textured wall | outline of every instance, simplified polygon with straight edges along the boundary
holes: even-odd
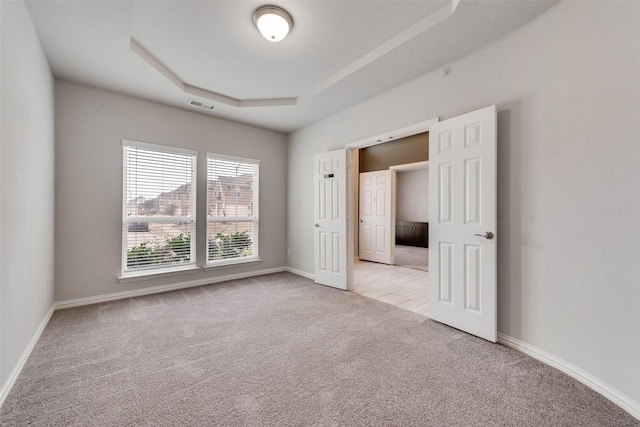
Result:
[[[1,77],[0,219],[0,389],[5,387],[9,378],[53,304],[54,276],[54,89],[53,78],[24,2],[2,2],[0,3],[1,25]]]

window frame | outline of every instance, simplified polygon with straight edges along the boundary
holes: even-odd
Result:
[[[242,264],[260,262],[259,253],[259,200],[260,160],[256,159],[210,152],[206,152],[206,181],[207,185],[205,206],[206,214],[205,239],[205,270],[214,269],[218,267],[231,266],[238,264]],[[253,215],[249,217],[243,217],[239,216],[233,217],[226,216],[222,217],[217,217],[208,213],[210,196],[209,191],[209,160],[212,159],[253,165],[252,212]],[[214,260],[209,260],[209,224],[213,222],[253,222],[252,239],[252,254],[248,256]]]
[[[131,140],[122,139],[123,166],[122,173],[122,210],[121,274],[119,279],[123,282],[136,277],[153,276],[178,272],[198,270],[196,249],[197,245],[197,173],[198,151],[178,147],[155,144]],[[128,173],[127,161],[129,148],[139,149],[164,153],[182,155],[191,157],[191,187],[189,216],[174,216],[166,215],[149,217],[136,215],[130,217],[127,211],[129,201],[127,195]],[[130,223],[166,223],[168,222],[185,222],[190,224],[190,261],[186,263],[173,264],[169,263],[165,264],[133,268],[127,268],[127,239],[128,227]]]

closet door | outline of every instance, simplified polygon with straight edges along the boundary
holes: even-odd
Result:
[[[392,212],[392,175],[390,170],[360,173],[360,201],[359,210],[360,216],[359,241],[359,259],[388,264],[393,264],[392,240],[393,235]]]

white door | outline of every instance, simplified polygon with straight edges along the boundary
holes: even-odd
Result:
[[[347,290],[347,208],[346,181],[347,177],[346,164],[346,149],[342,149],[314,156],[314,228],[315,282],[341,289]]]
[[[393,264],[393,253],[392,246],[395,229],[392,225],[392,174],[390,170],[360,173],[359,204],[360,223],[359,228],[359,259],[388,264]]]
[[[429,308],[430,318],[496,343],[497,327],[497,297],[496,210],[497,194],[496,171],[496,107],[492,106],[437,123],[430,127],[429,168],[429,259],[430,277]]]

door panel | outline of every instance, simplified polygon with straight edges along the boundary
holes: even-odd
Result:
[[[390,170],[360,173],[360,233],[359,259],[389,264],[393,264],[393,252],[392,248],[394,236],[394,226],[392,222],[392,174]]]
[[[343,149],[325,153],[314,156],[314,243],[315,253],[314,274],[315,282],[345,290],[347,289],[347,220],[346,187],[346,150]]]
[[[431,283],[429,309],[433,319],[494,342],[497,337],[497,287],[496,228],[497,224],[496,143],[496,112],[495,105],[431,125],[429,201],[430,218],[429,231],[430,246],[429,257]]]

